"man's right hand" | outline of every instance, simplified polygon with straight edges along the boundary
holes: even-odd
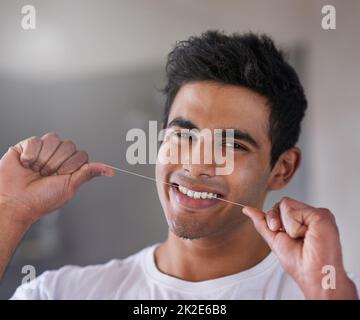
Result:
[[[114,170],[101,163],[89,163],[86,151],[78,151],[74,143],[68,140],[63,141],[54,133],[48,133],[41,137],[31,137],[10,148],[0,161],[0,207],[7,209],[0,213],[3,218],[16,223],[26,225],[27,227],[47,213],[51,212],[63,206],[68,200],[72,198],[81,185],[92,178],[100,175],[111,176],[115,174]]]

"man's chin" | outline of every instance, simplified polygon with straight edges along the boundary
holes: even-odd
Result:
[[[206,233],[203,227],[198,224],[194,223],[191,224],[187,223],[180,223],[176,221],[172,220],[173,221],[168,221],[168,225],[171,232],[178,237],[184,239],[189,240],[193,240],[202,238],[206,237]]]
[[[189,232],[181,230],[182,231],[176,230],[171,230],[171,232],[177,236],[179,238],[186,240],[194,240],[203,238],[203,236],[199,235]]]

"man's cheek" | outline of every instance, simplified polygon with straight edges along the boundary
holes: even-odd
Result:
[[[176,146],[175,146],[169,142],[163,142],[160,147],[158,152],[157,159],[157,163],[162,164],[160,165],[180,164],[181,162],[182,153],[180,147]]]
[[[234,173],[235,165],[234,161],[235,161],[233,152],[226,152],[225,157],[222,157],[220,160],[215,157],[215,162],[217,165],[215,171],[216,175],[220,176],[224,176],[233,174]]]
[[[233,170],[237,173],[235,180],[233,179],[234,183],[232,184],[234,189],[234,193],[241,199],[246,202],[247,201],[251,202],[256,201],[262,196],[262,191],[266,189],[266,177],[257,170],[253,168],[238,168]]]
[[[176,171],[177,167],[177,165],[165,164],[156,163],[155,171],[157,191],[158,191],[158,195],[161,201],[164,199],[165,200],[168,196],[169,187],[168,183],[169,183],[170,174],[175,171]]]

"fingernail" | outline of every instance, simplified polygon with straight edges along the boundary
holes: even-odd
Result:
[[[276,219],[272,218],[271,218],[269,222],[269,227],[272,231],[276,231],[277,227],[277,223]]]
[[[111,177],[115,176],[115,173],[111,171],[102,171],[101,174],[102,176]]]

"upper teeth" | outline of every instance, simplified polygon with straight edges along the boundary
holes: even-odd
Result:
[[[198,199],[202,198],[203,199],[210,199],[217,198],[217,194],[213,193],[203,192],[194,191],[187,188],[183,186],[179,185],[178,187],[179,191],[191,198]]]

